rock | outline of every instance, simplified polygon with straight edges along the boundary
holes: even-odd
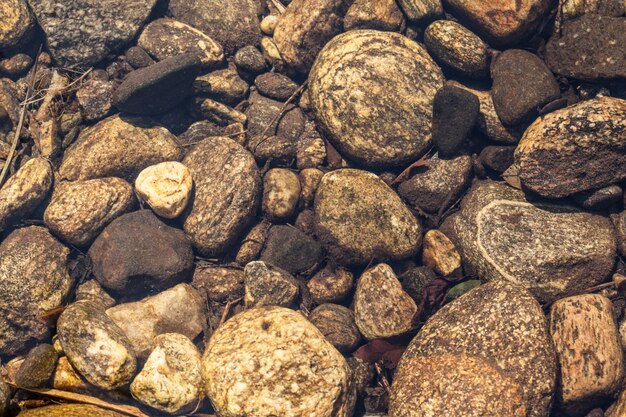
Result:
[[[130,387],[132,396],[143,404],[169,414],[179,414],[192,411],[203,396],[203,384],[201,370],[201,354],[189,338],[177,333],[167,333],[155,337],[155,347],[141,371],[135,378]]]
[[[400,372],[395,374],[389,408],[389,417],[414,417],[431,415],[450,416],[469,416],[492,415],[512,417],[527,417],[527,407],[524,400],[522,387],[507,374],[485,359],[459,354],[442,354],[426,358],[418,357],[409,359]]]
[[[236,123],[246,124],[247,118],[244,114],[239,111],[214,100],[206,98],[194,98],[190,103],[190,109],[193,116],[197,118],[204,118],[220,125],[227,125],[235,122]]]
[[[165,59],[155,64],[134,71],[125,78],[122,83],[116,90],[113,97],[113,105],[121,111],[133,114],[146,115],[152,115],[164,113],[174,108],[186,98],[191,92],[191,88],[195,78],[199,75],[201,62],[195,54],[189,53]]]
[[[156,164],[144,169],[138,176],[135,182],[135,189],[139,197],[146,201],[156,214],[167,219],[172,219],[178,217],[185,209],[191,197],[193,186],[193,181],[189,169],[181,163],[173,161]]]
[[[402,287],[411,297],[418,306],[422,301],[425,288],[435,280],[437,276],[431,268],[424,266],[411,268],[399,277],[401,281]]]
[[[306,284],[313,302],[318,304],[329,303],[335,303],[343,301],[351,291],[353,287],[353,275],[349,270],[341,268],[334,269],[327,267],[313,276]]]
[[[231,105],[236,105],[246,97],[249,90],[249,86],[237,73],[236,69],[229,67],[229,68],[208,73],[208,74],[197,77],[193,85],[194,94],[205,94],[218,101]]]
[[[261,10],[261,6],[259,0],[235,0],[225,3],[220,0],[172,0],[169,4],[169,11],[175,19],[192,26],[200,30],[223,46],[224,50],[227,54],[232,54],[239,49],[247,45],[255,45],[259,43],[261,34],[258,15]]]
[[[619,390],[623,376],[624,356],[616,323],[613,314],[612,302],[607,298],[597,294],[586,294],[560,299],[550,307],[550,328],[560,367],[560,375],[561,381],[558,400],[561,408],[571,416],[584,416],[594,407],[602,405],[602,400],[610,397]]]
[[[605,16],[620,16],[624,15],[626,6],[622,0],[565,0],[562,5],[562,14],[564,19],[569,20],[585,14],[592,13],[599,14]]]
[[[184,23],[168,18],[162,18],[153,21],[145,27],[138,39],[137,44],[156,59],[160,61],[188,53],[194,53],[201,61],[203,68],[211,68],[221,63],[224,58],[223,47],[201,31],[194,28]]]
[[[64,67],[71,67],[76,66],[86,68],[101,61],[109,55],[118,51],[133,39],[149,16],[157,2],[156,0],[138,0],[127,6],[121,14],[118,5],[115,1],[108,0],[96,2],[85,0],[73,0],[65,1],[61,4],[55,0],[29,0],[29,4],[45,34],[47,47],[57,64]]]
[[[411,359],[421,357],[436,357],[449,354],[464,354],[491,362],[499,370],[514,379],[523,391],[529,417],[547,416],[551,408],[553,395],[556,385],[557,367],[554,349],[548,331],[547,321],[540,306],[530,293],[519,286],[499,281],[482,285],[442,308],[429,319],[412,341],[403,355],[397,370],[398,375],[410,372]]]
[[[541,202],[529,202],[520,191],[497,182],[487,181],[476,184],[463,199],[460,211],[447,219],[442,228],[461,251],[466,274],[479,276],[483,281],[502,280],[516,283],[527,288],[542,302],[550,302],[567,294],[579,291],[603,281],[612,271],[616,247],[612,226],[607,218],[579,211],[572,207]]]
[[[584,208],[588,210],[599,210],[607,208],[614,204],[618,203],[622,200],[623,192],[622,188],[616,184],[595,190],[587,191],[576,194],[573,195],[574,200]]]
[[[111,297],[100,285],[95,279],[90,279],[77,286],[76,291],[75,301],[88,300],[100,305],[104,309],[112,307],[116,304],[116,300]]]
[[[103,287],[118,292],[138,294],[147,289],[151,290],[167,288],[190,276],[194,266],[194,257],[191,242],[181,230],[169,226],[162,222],[149,210],[141,210],[123,215],[109,224],[98,237],[89,250],[89,256],[92,261],[93,274]]]
[[[59,317],[57,324],[57,333],[63,349],[73,367],[90,383],[104,390],[113,390],[127,384],[135,374],[137,362],[131,343],[124,333],[98,306],[87,300],[69,305]]]
[[[256,93],[252,93],[249,98],[250,106],[245,112],[248,119],[248,137],[253,139],[257,136],[277,136],[287,138],[294,142],[298,139],[303,132],[305,123],[305,118],[301,110],[297,107],[291,104],[284,108],[284,103],[266,98]],[[282,111],[283,115],[277,120]]]
[[[126,59],[129,64],[136,69],[147,67],[155,63],[155,62],[142,47],[134,46],[127,50],[126,55]]]
[[[182,163],[190,169],[195,183],[195,196],[184,215],[184,230],[191,238],[197,250],[205,256],[214,256],[224,252],[235,242],[255,214],[260,197],[261,181],[259,171],[251,154],[232,140],[224,137],[213,137],[197,145],[189,151]]]
[[[559,97],[561,93],[558,82],[542,60],[532,53],[519,49],[510,49],[498,55],[491,68],[493,82],[492,95],[496,112],[504,124],[515,125],[536,115],[539,108]]]
[[[299,291],[298,282],[286,271],[261,261],[255,261],[247,264],[244,270],[245,278],[245,301],[246,307],[273,305],[287,307],[295,301]]]
[[[92,122],[99,120],[105,117],[110,113],[112,100],[115,87],[111,82],[105,80],[91,79],[81,85],[76,94],[81,113],[85,121]]]
[[[279,17],[275,15],[271,14],[266,16],[261,20],[260,25],[261,29],[263,33],[270,36],[273,35],[274,31],[279,19]]]
[[[547,0],[508,0],[496,3],[487,1],[463,0],[446,0],[446,4],[450,11],[462,21],[466,21],[468,25],[491,44],[497,47],[503,47],[518,43],[535,31],[545,17],[550,5]]]
[[[331,344],[341,352],[351,352],[357,348],[361,340],[361,335],[357,326],[356,326],[354,314],[351,310],[343,306],[335,304],[322,304],[314,309],[309,316],[309,320],[315,325]]]
[[[473,78],[482,78],[489,75],[490,58],[489,57],[489,46],[476,35],[468,29],[456,22],[451,20],[437,20],[429,25],[424,32],[424,42],[428,51],[438,63],[443,64],[461,75]]]
[[[365,271],[358,280],[354,298],[354,313],[356,323],[363,336],[369,340],[401,335],[411,329],[413,325],[413,319],[418,310],[414,301],[403,289],[391,267],[385,264],[380,264],[375,267]]]
[[[464,155],[451,159],[441,159],[436,155],[428,160],[428,165],[423,173],[418,173],[408,180],[401,183],[398,188],[398,194],[411,205],[430,213],[436,213],[443,207],[449,207],[460,197],[472,178],[472,164],[470,156]]]
[[[263,55],[272,66],[280,68],[284,70],[285,68],[285,64],[283,61],[277,46],[273,38],[267,37],[263,37],[261,40],[261,50]]]
[[[298,90],[299,86],[289,78],[281,74],[272,72],[268,72],[257,76],[254,83],[260,93],[270,98],[281,101],[285,101],[288,99]]]
[[[323,129],[341,154],[369,167],[400,166],[414,161],[425,152],[430,144],[432,107],[435,93],[445,83],[440,69],[421,46],[405,37],[396,33],[367,30],[353,30],[336,37],[321,51],[309,76],[309,94],[317,123]],[[359,54],[354,56],[354,50],[359,50]]]
[[[0,16],[2,17],[0,27],[0,49],[4,50],[14,48],[25,42],[31,35],[35,24],[35,20],[30,11],[28,4],[25,0],[7,0],[0,5]]]
[[[90,393],[94,388],[78,374],[69,362],[66,356],[62,356],[58,359],[52,381],[52,388],[71,392],[84,393]],[[57,337],[55,345],[62,350]]]
[[[279,168],[270,169],[264,176],[263,185],[263,195],[262,204],[263,210],[270,219],[275,220],[283,220],[292,216],[297,208],[301,192],[301,188],[298,175],[288,169]]]
[[[409,20],[414,22],[431,20],[439,17],[443,15],[443,8],[440,0],[398,0],[399,5],[403,10]]]
[[[618,246],[619,252],[621,256],[626,257],[626,210],[618,214],[613,217],[613,222],[615,226]]]
[[[301,199],[305,206],[309,206],[313,205],[316,192],[319,185],[324,174],[322,171],[316,168],[305,168],[300,171],[299,176],[300,181],[302,188]]]
[[[561,75],[582,80],[597,81],[608,79],[626,79],[626,54],[622,46],[626,41],[626,18],[620,17],[610,17],[593,14],[587,14],[575,19],[564,23],[561,31],[562,35],[552,37],[546,46],[546,62],[552,71]]]
[[[264,246],[269,229],[271,227],[271,223],[265,220],[252,227],[244,239],[236,256],[236,260],[238,264],[243,266],[253,260],[257,259]]]
[[[44,222],[51,231],[61,239],[75,246],[85,246],[92,242],[109,223],[121,215],[133,209],[136,203],[135,195],[131,186],[124,180],[112,177],[106,178],[69,182],[61,182],[57,183],[49,204],[44,213]]]
[[[7,413],[12,396],[11,388],[3,381],[5,380],[0,380],[0,416],[4,417]]]
[[[260,260],[276,266],[294,274],[302,273],[311,269],[321,261],[323,256],[321,245],[314,239],[306,234],[291,226],[283,225],[275,225],[270,229],[262,251],[260,255]]]
[[[0,59],[0,73],[3,73],[12,77],[16,77],[21,75],[25,73],[33,64],[33,59],[30,55],[22,53],[18,53],[5,59]]]
[[[510,166],[514,164],[514,153],[516,148],[513,146],[487,146],[480,152],[479,159],[480,163],[485,167],[497,173],[504,173]]]
[[[238,69],[254,75],[264,72],[267,68],[267,63],[262,53],[255,47],[251,45],[248,45],[238,50],[234,57],[234,62]]]
[[[32,214],[44,200],[48,194],[53,182],[54,177],[51,165],[45,158],[35,158],[29,159],[13,176],[12,175],[0,189],[0,232],[6,229],[21,220]]]
[[[433,104],[432,131],[432,140],[441,157],[452,157],[458,155],[466,142],[476,122],[479,112],[480,104],[478,99],[475,95],[468,91],[454,86],[447,85],[436,92]]]
[[[524,187],[545,197],[553,198],[564,197],[580,191],[600,188],[620,181],[626,178],[626,100],[606,97],[598,97],[550,113],[535,121],[526,131],[515,153],[516,162],[518,162],[520,179]]]
[[[393,31],[399,30],[404,20],[404,16],[395,0],[384,0],[373,2],[366,0],[355,0],[345,14],[343,23],[345,31],[356,29],[371,29]]]
[[[68,273],[67,264],[69,249],[57,241],[45,228],[36,225],[16,230],[7,236],[0,245],[0,304],[2,311],[0,318],[0,355],[4,356],[15,355],[29,349],[37,341],[43,341],[48,335],[48,326],[45,321],[39,320],[39,316],[50,310],[60,307],[67,297],[73,284],[73,280]]]
[[[461,257],[455,246],[445,234],[438,230],[433,229],[428,231],[424,237],[422,260],[424,265],[434,270],[439,274],[443,276],[448,276],[461,268]]]
[[[298,169],[315,168],[324,164],[327,158],[327,150],[326,143],[315,129],[314,127],[307,127],[312,124],[305,124],[304,132],[302,134],[297,144],[296,155],[296,164]]]
[[[43,343],[37,346],[30,351],[16,373],[14,380],[18,386],[26,388],[39,388],[45,386],[50,379],[54,371],[57,360],[57,354],[52,345]]]
[[[172,160],[180,160],[184,151],[176,144],[175,137],[164,128],[149,125],[145,120],[133,118],[123,118],[117,115],[104,120],[82,132],[75,143],[66,150],[59,171],[60,179],[77,180],[114,176],[128,179],[138,174],[142,169],[160,162]]]
[[[257,416],[304,415],[312,417],[330,416],[347,417],[349,409],[347,402],[350,380],[350,369],[342,356],[307,319],[297,312],[282,307],[262,307],[245,311],[237,315],[218,328],[209,342],[203,358],[203,375],[205,379],[206,391],[216,412],[222,417],[233,417],[244,414]]]
[[[244,272],[238,269],[223,267],[210,267],[206,268],[196,268],[193,277],[193,287],[208,299],[217,302],[225,302],[234,300],[244,296]]]
[[[63,404],[61,405],[49,405],[44,407],[29,409],[20,412],[19,417],[83,417],[87,416],[92,417],[124,417],[126,415],[92,405],[82,404]]]

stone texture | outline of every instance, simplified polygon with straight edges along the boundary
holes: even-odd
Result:
[[[485,167],[497,173],[504,173],[510,166],[514,164],[514,154],[516,147],[512,146],[486,146],[480,153],[479,158],[479,162]]]
[[[61,182],[56,184],[52,197],[44,213],[44,222],[51,231],[61,239],[73,245],[81,247],[86,245],[93,241],[108,224],[121,215],[131,210],[136,205],[136,201],[132,186],[122,179],[112,177],[108,178],[69,182]]]
[[[155,347],[146,362],[143,368],[135,378],[130,387],[131,393],[135,399],[144,404],[165,413],[172,414],[179,414],[192,411],[203,396],[203,384],[201,370],[201,355],[190,339],[178,333],[166,333],[156,337],[154,341]]]
[[[268,232],[271,225],[270,221],[263,220],[252,227],[243,239],[239,250],[236,256],[236,260],[238,264],[243,266],[253,260],[257,259],[265,243]]]
[[[272,220],[283,220],[291,217],[295,212],[300,198],[301,188],[298,175],[289,169],[279,168],[272,168],[264,175],[263,184],[263,190],[262,207],[265,214]]]
[[[315,325],[331,344],[341,352],[350,352],[357,348],[361,340],[361,335],[355,322],[354,313],[349,309],[343,306],[335,304],[322,304],[314,309],[308,317],[311,322]]]
[[[92,301],[98,304],[104,309],[112,307],[116,304],[116,300],[109,295],[95,279],[89,279],[79,284],[76,289],[75,294],[75,301],[88,300]]]
[[[185,209],[191,197],[193,188],[193,181],[189,169],[182,164],[176,161],[170,161],[157,164],[144,169],[138,176],[135,182],[135,189],[139,197],[146,201],[156,214],[162,217],[170,219],[178,217]]]
[[[501,183],[487,181],[477,183],[462,201],[460,211],[447,219],[442,228],[462,252],[465,273],[476,275],[484,281],[508,281],[527,287],[541,302],[550,302],[566,294],[584,289],[603,281],[612,271],[616,248],[615,238],[610,221],[604,217],[579,211],[572,207],[541,202],[529,202],[522,192]]]
[[[264,97],[256,93],[251,93],[249,100],[250,106],[245,113],[248,118],[248,136],[251,140],[248,146],[253,152],[258,145],[253,145],[255,137],[270,136],[275,135],[281,137],[287,138],[294,142],[298,139],[303,132],[305,127],[305,118],[301,110],[292,104],[283,109],[285,103]],[[278,118],[282,111],[283,115]]]
[[[299,87],[297,84],[288,77],[279,73],[273,72],[269,72],[260,75],[255,78],[254,83],[260,93],[270,98],[281,101],[285,101],[295,93]]]
[[[619,417],[623,416],[626,412],[626,390],[623,390],[620,394],[616,400],[606,411],[604,415],[606,417]]]
[[[530,293],[518,286],[504,282],[491,282],[475,289],[442,308],[429,319],[412,341],[403,355],[397,370],[400,375],[410,370],[412,359],[420,357],[435,357],[447,354],[463,354],[487,360],[506,375],[510,376],[522,389],[529,417],[544,417],[549,414],[556,385],[557,369],[555,352],[549,335],[547,321],[540,306]]]
[[[43,343],[37,346],[30,351],[20,366],[14,377],[16,385],[27,388],[39,388],[45,386],[50,379],[55,369],[57,358],[57,353],[52,345]]]
[[[83,130],[75,143],[66,150],[59,171],[60,179],[77,180],[114,176],[129,179],[139,173],[142,169],[160,162],[181,159],[183,151],[176,143],[174,136],[164,128],[152,125],[148,121],[135,118],[123,118],[117,115],[106,119],[91,127]]]
[[[111,110],[111,105],[115,88],[114,84],[111,81],[95,79],[89,80],[82,84],[76,94],[81,113],[85,121],[90,122],[97,121],[107,116]]]
[[[13,48],[19,45],[29,37],[35,24],[35,20],[30,11],[28,4],[25,0],[8,0],[1,3],[0,6],[0,49],[4,50]]]
[[[342,356],[309,321],[297,312],[279,307],[262,307],[245,311],[231,318],[215,332],[208,345],[203,358],[203,372],[208,396],[216,412],[222,417],[234,417],[242,415],[264,416],[293,415],[348,417],[350,408],[347,402],[350,380],[350,369]]]
[[[48,50],[59,65],[66,67],[78,66],[86,68],[97,63],[112,53],[116,52],[132,40],[149,16],[157,2],[156,0],[133,0],[125,3],[121,14],[118,2],[111,0],[69,0],[61,2],[54,0],[29,0],[30,5],[36,17],[46,36]]]
[[[228,105],[236,105],[247,96],[249,89],[249,84],[239,76],[235,67],[230,65],[227,69],[214,71],[196,78],[193,85],[193,89],[195,94],[207,95],[212,98]]]
[[[117,326],[97,305],[86,300],[69,305],[63,312],[57,321],[57,330],[59,339],[64,352],[72,365],[88,382],[104,390],[113,390],[127,384],[135,374],[137,362],[132,346],[122,329]]]
[[[261,20],[260,25],[261,29],[263,33],[270,36],[273,35],[276,26],[278,22],[279,18],[276,14],[271,14],[266,16]]]
[[[616,231],[619,253],[624,257],[626,257],[626,210],[618,214],[613,217],[613,221]]]
[[[322,171],[316,168],[305,168],[300,171],[299,176],[300,181],[302,188],[302,193],[301,197],[302,201],[306,207],[313,205],[316,192],[319,185],[324,174]]]
[[[364,265],[373,260],[405,259],[415,255],[421,242],[421,230],[417,220],[400,199],[386,184],[375,175],[366,171],[351,169],[342,169],[328,173],[322,179],[315,200],[315,231],[320,241],[336,261],[348,265]]]
[[[191,114],[196,118],[207,119],[211,122],[224,126],[234,123],[246,124],[247,120],[246,115],[239,111],[212,99],[196,97],[191,100],[189,106]]]
[[[413,325],[413,319],[418,309],[414,301],[402,288],[400,282],[391,268],[386,264],[380,264],[375,267],[365,271],[358,280],[354,297],[354,311],[356,323],[363,336],[369,340],[400,335],[411,329]]]
[[[550,307],[550,328],[560,367],[560,383],[558,398],[560,407],[570,416],[584,416],[593,408],[600,407],[605,399],[609,398],[619,390],[622,382],[623,374],[624,356],[611,301],[602,295],[594,294],[587,294],[560,299]]]
[[[418,306],[422,301],[424,293],[424,289],[438,277],[431,268],[424,266],[410,268],[399,276],[403,288],[413,299]]]
[[[443,15],[443,9],[441,0],[398,0],[398,4],[402,9],[409,20],[415,22],[434,19]]]
[[[437,91],[433,103],[432,132],[432,141],[438,151],[439,155],[445,158],[456,156],[460,153],[466,144],[478,117],[480,106],[478,98],[469,91],[449,85],[446,85]]]
[[[271,227],[260,255],[261,260],[276,266],[294,274],[304,272],[311,269],[317,264],[322,261],[322,249],[320,244],[316,240],[299,230],[291,226],[285,225],[276,225]]]
[[[333,268],[327,267],[315,274],[307,283],[307,287],[313,301],[318,304],[329,303],[334,303],[343,301],[351,291],[353,287],[353,275],[349,270],[341,268]]]
[[[434,270],[439,274],[443,276],[450,275],[461,268],[461,257],[455,246],[445,234],[438,230],[432,229],[427,232],[424,237],[422,260],[424,265]]]
[[[430,146],[432,106],[435,93],[445,83],[440,69],[421,46],[400,34],[367,30],[354,30],[335,37],[320,53],[309,77],[309,95],[317,123],[325,132],[341,154],[369,167],[398,166],[415,161]]]
[[[132,46],[127,50],[125,55],[127,61],[130,65],[136,69],[143,68],[153,64],[155,62],[150,56],[144,49],[137,46]]]
[[[373,2],[369,0],[355,0],[345,14],[343,23],[345,31],[356,29],[369,29],[393,31],[399,30],[404,20],[404,15],[395,0],[382,0]]]
[[[96,406],[84,404],[64,404],[60,405],[49,405],[44,407],[29,409],[20,412],[19,417],[83,417],[87,416],[92,417],[125,417],[125,414],[118,413],[113,411],[101,408]]]
[[[272,305],[287,307],[291,305],[295,300],[298,294],[299,290],[298,282],[286,271],[261,261],[255,261],[247,264],[244,269],[245,301],[246,307],[250,307]]]
[[[238,69],[246,73],[254,75],[264,72],[267,68],[267,63],[265,58],[261,52],[253,45],[249,45],[243,47],[236,52],[234,56],[234,62]]]
[[[17,222],[32,214],[37,207],[42,203],[48,194],[53,182],[54,177],[51,165],[45,158],[33,158],[28,161],[12,176],[5,183],[0,190],[0,232]]]
[[[58,359],[51,385],[55,389],[57,389],[71,392],[84,393],[89,393],[93,388],[85,379],[80,376],[70,363],[66,356],[62,356]],[[57,339],[55,344],[57,348],[62,349],[60,343]]]
[[[535,121],[526,131],[515,153],[515,158],[518,165],[520,178],[524,187],[545,197],[555,198],[568,196],[576,192],[599,188],[618,182],[626,178],[626,100],[607,97],[598,97],[552,112]]]
[[[5,380],[0,380],[0,416],[5,417],[8,409],[12,396],[11,388],[3,381]]]
[[[575,201],[584,208],[588,210],[602,210],[620,202],[623,198],[623,189],[617,185],[613,185],[605,187],[596,190],[592,190],[579,193],[572,196]]]
[[[5,356],[17,354],[29,349],[34,342],[44,340],[48,335],[48,325],[37,317],[50,310],[60,307],[67,297],[73,283],[67,268],[68,249],[51,236],[47,229],[37,226],[31,226],[15,230],[3,240],[0,247],[0,308],[2,312],[0,322],[0,355]]]
[[[30,55],[22,53],[17,53],[11,56],[10,56],[5,59],[0,59],[0,73],[3,73],[12,77],[16,77],[21,75],[25,73],[33,64],[33,59]]]
[[[105,228],[89,249],[89,256],[92,262],[92,272],[103,287],[117,292],[138,294],[146,290],[163,289],[181,281],[191,275],[194,265],[194,257],[191,242],[181,230],[171,227],[162,222],[149,210],[142,210],[119,216]]]
[[[625,14],[626,4],[621,0],[563,0],[562,10],[563,18],[567,20],[571,19],[590,13],[599,14],[605,16],[621,16]]]
[[[244,272],[239,269],[216,266],[218,267],[198,268],[194,272],[192,285],[202,295],[211,301],[224,302],[235,300],[244,296]]]
[[[507,374],[498,369],[496,365],[487,360],[462,354],[441,354],[430,357],[415,357],[406,361],[401,372],[395,373],[389,408],[389,417],[461,416],[466,417],[479,417],[491,415],[502,417],[527,417],[527,407],[524,400],[522,387]]]

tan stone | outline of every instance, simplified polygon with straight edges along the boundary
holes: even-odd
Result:
[[[303,202],[305,206],[310,206],[313,204],[316,192],[319,185],[324,174],[322,171],[316,168],[305,168],[300,171],[299,175],[300,183],[302,187],[301,196]]]
[[[626,8],[626,2],[623,0],[564,0],[562,4],[562,14],[564,19],[572,19],[585,14],[593,13],[608,16],[622,16]]]
[[[440,274],[444,276],[448,276],[461,267],[461,257],[453,242],[443,233],[438,230],[429,230],[424,237],[422,260],[425,265],[433,269]]]
[[[353,275],[349,270],[341,268],[333,269],[327,267],[316,274],[307,283],[307,287],[313,301],[318,304],[339,302],[345,299],[352,289],[354,284],[354,279]]]
[[[443,15],[443,9],[441,0],[398,0],[399,4],[407,16],[408,19],[412,21],[431,20]]]
[[[138,176],[135,182],[135,189],[138,195],[147,202],[156,214],[162,217],[170,219],[178,217],[185,209],[190,199],[192,193],[193,183],[191,173],[188,168],[179,162],[175,161],[169,161],[153,165],[144,169]]]
[[[348,10],[344,18],[344,30],[361,29],[371,29],[397,31],[400,28],[404,19],[404,16],[395,0],[380,0],[376,1],[366,0],[355,0]],[[432,0],[438,3],[441,11],[440,0]]]
[[[93,388],[90,384],[83,379],[72,366],[66,356],[62,356],[57,362],[56,368],[52,380],[52,387],[59,390],[74,392],[86,392]]]
[[[604,415],[606,417],[622,417],[626,416],[626,390],[623,390],[620,394],[616,400],[606,411]]]
[[[264,211],[270,219],[279,220],[291,217],[294,213],[297,207],[301,192],[301,187],[298,175],[289,169],[279,168],[273,168],[266,173],[264,177],[262,206]]]
[[[237,263],[243,266],[252,261],[257,259],[265,243],[268,231],[272,224],[266,220],[257,224],[253,227],[251,229],[243,240],[240,248],[236,256]]]
[[[0,49],[9,49],[18,46],[33,28],[35,21],[29,9],[27,2],[23,0],[5,0],[0,3]]]
[[[265,17],[261,20],[260,26],[262,31],[267,35],[272,36],[274,32],[279,19],[279,17],[275,15],[269,15]]]

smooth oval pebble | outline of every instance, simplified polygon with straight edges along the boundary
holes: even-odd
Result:
[[[179,162],[175,161],[167,161],[146,168],[140,172],[135,181],[135,190],[140,197],[146,201],[157,215],[169,219],[177,218],[185,209],[192,195],[193,183],[191,173],[188,168]]]

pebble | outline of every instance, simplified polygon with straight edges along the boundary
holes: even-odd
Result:
[[[461,256],[455,246],[445,234],[438,230],[432,229],[427,232],[424,237],[422,259],[424,265],[436,271],[439,275],[448,276],[461,269]]]
[[[206,95],[213,99],[231,106],[237,104],[244,99],[248,95],[249,89],[248,83],[241,78],[234,67],[230,66],[228,68],[211,72],[207,74],[197,77],[193,84],[193,88],[194,94],[199,94]]]
[[[271,15],[266,16],[261,20],[260,25],[262,32],[267,35],[272,36],[279,20],[279,17],[275,15],[271,14]]]
[[[319,185],[324,174],[322,171],[316,168],[303,168],[299,173],[299,178],[302,189],[301,196],[301,200],[306,207],[310,206],[314,203],[314,199]]]
[[[18,53],[5,59],[0,59],[0,72],[12,77],[16,77],[21,75],[25,73],[33,64],[33,59],[30,55],[22,53]]]
[[[514,164],[514,154],[516,147],[512,146],[494,146],[490,145],[485,147],[480,153],[479,158],[480,163],[485,167],[497,173],[504,173],[510,166]]]
[[[112,307],[116,304],[116,300],[109,295],[95,279],[90,279],[78,285],[76,289],[75,301],[88,300],[98,304],[104,309]]]
[[[609,207],[622,201],[623,191],[619,185],[611,185],[600,189],[587,191],[576,194],[573,195],[574,200],[584,208],[588,210],[601,210]]]
[[[299,292],[298,282],[286,271],[261,261],[253,261],[246,265],[244,271],[245,300],[246,307],[250,307],[271,305],[287,307],[291,305],[295,300]]]
[[[440,17],[444,13],[441,0],[398,0],[398,4],[402,9],[409,20],[414,22],[431,20]]]
[[[234,268],[218,267],[198,268],[194,272],[192,285],[203,296],[212,301],[221,302],[225,302],[237,299],[244,296],[244,284],[245,276],[242,270]]]
[[[259,74],[263,72],[267,69],[267,63],[262,53],[255,47],[251,45],[248,45],[238,50],[234,56],[234,62],[238,69],[253,75]]]
[[[269,229],[271,227],[271,223],[267,220],[263,220],[252,227],[245,237],[243,239],[239,250],[236,256],[236,260],[238,264],[244,266],[253,260],[257,259],[264,246]]]
[[[270,220],[277,221],[284,220],[292,217],[297,207],[300,198],[301,188],[298,175],[289,169],[279,168],[272,168],[264,175],[263,184],[263,190],[262,207],[264,212]]]
[[[257,76],[254,83],[258,90],[261,94],[270,98],[281,101],[285,101],[291,97],[297,90],[299,86],[289,78],[287,76],[273,72],[269,72]]]
[[[626,6],[622,0],[564,0],[562,6],[562,14],[564,19],[567,20],[571,19],[590,13],[606,16],[620,16],[624,15]]]
[[[246,115],[239,111],[217,101],[207,98],[200,98],[196,97],[190,103],[190,109],[193,116],[197,118],[203,118],[220,125],[225,126],[234,123],[246,124],[247,120]]]
[[[138,196],[148,203],[148,204],[156,214],[164,218],[171,219],[178,217],[184,211],[191,197],[193,188],[193,181],[189,169],[178,161],[169,161],[153,165],[142,170],[135,181],[135,190]]]
[[[315,129],[308,126],[312,126],[313,125],[307,123],[301,136],[297,144],[296,155],[296,165],[299,169],[316,168],[324,164],[327,158],[327,149],[325,141]]]
[[[331,268],[327,266],[312,277],[306,284],[310,295],[313,301],[318,304],[329,303],[337,303],[345,300],[352,290],[354,283],[353,275],[349,270],[342,268]]]
[[[361,335],[355,321],[354,313],[349,309],[343,306],[335,304],[322,304],[314,309],[308,317],[312,324],[314,324],[331,344],[339,351],[349,353],[356,349],[361,341]]]
[[[110,113],[114,91],[115,89],[114,84],[106,80],[90,79],[81,85],[79,89],[76,93],[80,110],[84,120],[88,122],[94,122],[104,118]]]
[[[82,417],[86,416],[93,417],[124,417],[127,415],[106,409],[91,405],[83,404],[62,404],[60,405],[50,405],[42,407],[30,409],[26,409],[19,413],[19,417]]]
[[[0,49],[4,50],[14,48],[25,42],[31,35],[36,22],[29,8],[28,3],[24,0],[7,0],[0,4],[0,16],[2,16],[2,21],[0,24]]]
[[[395,0],[382,0],[374,2],[367,0],[355,0],[349,8],[344,17],[343,23],[345,31],[356,29],[369,29],[393,31],[399,30],[404,20],[404,15]]]
[[[619,253],[624,257],[626,257],[626,210],[620,213],[613,216],[613,222],[615,226],[618,244]]]
[[[424,293],[424,289],[435,280],[437,276],[432,269],[426,266],[420,266],[411,268],[398,277],[401,281],[402,287],[413,299],[417,305],[421,304]]]
[[[130,65],[136,69],[143,68],[147,67],[155,63],[155,62],[150,56],[143,48],[136,46],[131,46],[126,52],[126,57],[127,61]]]
[[[433,104],[432,129],[432,141],[437,149],[440,156],[445,158],[457,156],[465,145],[478,117],[480,105],[478,98],[469,91],[450,85],[446,85],[435,93]]]
[[[83,393],[90,393],[95,388],[87,382],[84,378],[82,378],[72,366],[66,356],[62,356],[58,359],[52,381],[52,388],[70,392]],[[62,351],[58,337],[55,341],[55,348]],[[46,417],[46,415],[41,417]]]
[[[32,349],[25,358],[14,377],[15,385],[26,388],[39,388],[45,386],[51,378],[56,366],[57,358],[57,353],[52,345],[44,343]]]
[[[12,396],[11,388],[6,384],[4,380],[0,380],[0,416],[5,416],[9,408],[9,406]]]
[[[263,249],[260,254],[260,260],[267,262],[294,274],[304,273],[314,267],[323,260],[323,253],[321,245],[313,238],[293,227],[288,225],[273,225],[267,235]]]
[[[287,105],[283,110],[284,103],[279,101],[273,100],[254,92],[250,96],[249,100],[250,106],[245,112],[248,119],[248,138],[272,136],[273,135],[289,139],[294,142],[300,137],[304,130],[305,122],[305,117],[302,111],[297,107],[292,104]],[[278,118],[282,111],[283,115]]]

